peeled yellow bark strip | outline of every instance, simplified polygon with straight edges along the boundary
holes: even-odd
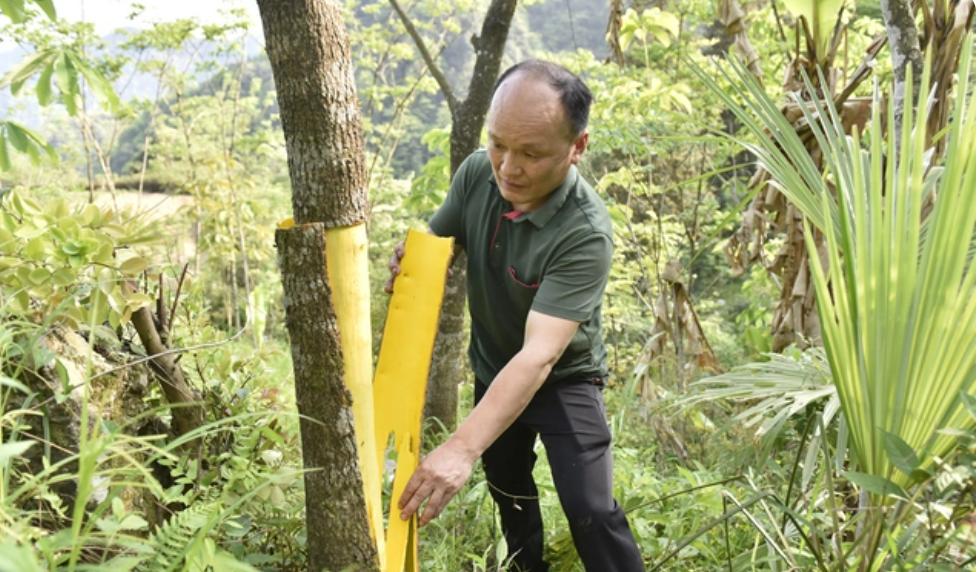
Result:
[[[384,542],[381,491],[381,473],[375,453],[376,446],[372,376],[372,345],[367,228],[361,224],[356,226],[327,229],[325,239],[327,275],[340,334],[344,365],[344,379],[351,396],[359,461],[371,530],[378,552],[381,570],[384,569]]]
[[[392,432],[394,436],[394,449],[398,454],[386,540],[385,572],[418,571],[417,540],[417,515],[406,521],[400,520],[397,502],[420,459],[420,442],[426,386],[437,330],[447,271],[451,259],[453,240],[411,230],[408,234],[400,273],[395,282],[393,295],[390,300],[374,382],[376,421],[376,464],[382,467],[386,444]]]

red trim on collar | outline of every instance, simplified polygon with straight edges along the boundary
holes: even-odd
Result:
[[[514,210],[512,210],[501,215],[510,221],[513,221],[519,218],[525,214],[525,212]]]

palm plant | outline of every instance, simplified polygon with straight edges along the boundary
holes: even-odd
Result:
[[[895,125],[893,105],[885,105],[878,88],[874,89],[872,118],[864,133],[845,131],[833,102],[805,79],[808,101],[798,103],[823,155],[823,171],[813,159],[794,129],[741,63],[719,68],[724,76],[744,92],[742,105],[701,69],[695,72],[726,104],[755,137],[753,143],[746,143],[777,187],[805,216],[804,236],[815,287],[825,351],[849,433],[850,447],[858,472],[849,472],[850,479],[870,493],[873,507],[885,507],[923,477],[955,444],[954,432],[973,431],[974,422],[964,403],[975,391],[975,271],[973,251],[975,236],[975,95],[970,84],[973,37],[968,37],[958,65],[952,120],[936,139],[946,145],[942,156],[933,152],[926,130],[928,94],[918,93],[915,109],[907,96],[900,133],[886,132],[882,124]],[[871,555],[882,532],[877,518],[864,537]],[[930,66],[927,61],[921,86],[929,85]],[[820,233],[825,239],[821,248],[815,239]]]

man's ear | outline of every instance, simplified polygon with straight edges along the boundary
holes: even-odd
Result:
[[[577,137],[573,142],[573,146],[571,150],[570,160],[571,164],[576,165],[580,160],[587,147],[589,139],[589,132],[585,130],[577,136]]]

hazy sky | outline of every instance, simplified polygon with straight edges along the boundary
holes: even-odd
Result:
[[[106,35],[118,28],[125,27],[145,28],[156,22],[170,21],[182,18],[192,18],[201,23],[212,23],[220,21],[223,13],[235,8],[244,8],[250,20],[249,34],[263,42],[261,23],[256,0],[143,0],[144,9],[134,20],[129,17],[134,11],[133,6],[135,0],[54,0],[58,17],[70,21],[84,20],[95,24],[97,34]],[[11,39],[0,37],[0,54],[11,50],[19,55],[20,51]],[[0,73],[5,72],[4,66],[0,66]]]
[[[145,27],[154,22],[174,20],[180,18],[193,18],[203,23],[213,22],[220,19],[221,13],[233,8],[245,8],[251,20],[252,32],[260,36],[260,21],[256,0],[142,0],[145,10],[134,20],[130,20],[129,16],[133,11],[133,0],[55,0],[58,16],[67,20],[86,20],[94,23],[99,34],[106,34],[117,28],[130,26]]]

